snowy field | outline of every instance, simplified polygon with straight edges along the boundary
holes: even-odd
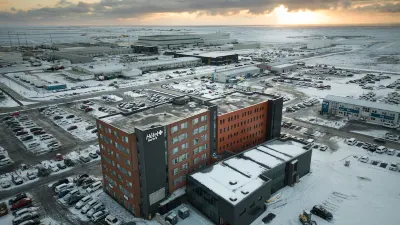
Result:
[[[342,139],[336,139],[339,148],[334,152],[325,152],[313,150],[311,169],[311,173],[300,179],[300,182],[293,187],[286,187],[277,193],[280,197],[270,203],[266,212],[251,224],[254,225],[262,225],[261,219],[269,213],[274,213],[277,217],[269,224],[274,225],[295,225],[300,224],[298,216],[305,209],[310,210],[315,204],[322,204],[332,213],[334,218],[332,222],[328,222],[314,215],[313,218],[319,225],[331,224],[344,225],[352,225],[393,224],[400,219],[397,209],[400,201],[399,193],[400,181],[400,172],[391,171],[387,168],[382,168],[371,164],[358,161],[359,157],[366,155],[371,159],[387,162],[395,162],[400,164],[400,157],[374,153],[369,152],[361,148],[345,144]],[[350,160],[350,167],[344,167],[344,160]]]

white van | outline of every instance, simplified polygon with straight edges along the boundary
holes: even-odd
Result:
[[[387,151],[387,148],[383,146],[379,146],[376,150],[376,152],[381,154]]]
[[[93,183],[88,187],[87,192],[89,193],[93,192],[101,188],[102,188],[102,184],[101,181],[98,181]]]
[[[354,138],[349,138],[351,139],[347,139],[347,141],[346,141],[348,145],[351,145],[352,146],[356,144],[357,140]]]
[[[74,184],[67,183],[69,184],[63,184],[59,185],[55,188],[55,192],[58,193],[61,191],[74,186],[72,185]]]

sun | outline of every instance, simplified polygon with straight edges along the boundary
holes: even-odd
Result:
[[[319,13],[310,11],[308,10],[301,10],[294,12],[289,12],[287,8],[283,5],[280,5],[280,6],[274,9],[273,14],[277,16],[278,22],[280,24],[287,24],[291,25],[300,24],[318,24],[322,22]]]

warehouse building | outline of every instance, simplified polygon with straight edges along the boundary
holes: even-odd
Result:
[[[322,103],[321,114],[329,114],[341,117],[345,117],[354,120],[359,120],[382,125],[387,124],[400,125],[400,107],[396,105],[391,105],[387,104],[356,99],[331,95],[325,97]]]
[[[156,71],[163,70],[179,68],[192,67],[198,66],[202,63],[200,59],[193,57],[184,57],[180,58],[176,58],[169,60],[163,60],[151,61],[136,63],[131,66],[139,69],[144,72],[152,71]]]
[[[179,46],[190,45],[204,45],[206,41],[211,40],[225,40],[229,40],[230,36],[229,33],[210,33],[206,34],[181,34],[163,35],[159,35],[139,36],[136,45],[164,46],[163,47],[171,48]]]
[[[226,159],[208,167],[190,174],[187,179],[187,184],[186,191],[189,202],[216,224],[222,224],[237,225],[250,224],[262,214],[266,209],[265,201],[269,199],[275,192],[288,185],[292,186],[299,181],[299,179],[310,172],[312,150],[303,150],[303,144],[292,141],[286,141],[272,140],[274,141],[264,143],[251,149]]]
[[[274,96],[261,93],[253,93],[236,92],[221,98],[210,101],[213,104],[218,106],[218,113],[216,121],[218,129],[216,133],[216,151],[212,151],[213,154],[222,155],[227,151],[233,153],[238,153],[266,141],[280,136],[282,116],[283,100],[282,98],[274,98]]]
[[[229,52],[224,52],[220,51],[212,52],[195,51],[191,52],[175,53],[174,58],[181,57],[193,57],[200,58],[204,64],[211,65],[220,65],[234,63],[238,62],[238,54],[236,54]]]
[[[163,103],[128,114],[113,116],[97,120],[105,191],[118,202],[135,215],[147,218],[151,217],[158,211],[159,203],[176,190],[186,185],[186,174],[207,165],[210,160],[210,149],[215,148],[213,140],[215,127],[216,106],[193,98],[185,97],[179,97],[168,103]]]
[[[61,74],[73,80],[85,81],[86,80],[91,80],[95,78],[94,74],[84,72],[80,70],[75,69],[77,68],[73,68],[70,70],[63,70],[62,69]]]
[[[236,83],[237,81],[236,77],[249,77],[255,74],[256,74],[260,73],[260,69],[258,67],[252,66],[247,66],[249,67],[244,67],[234,68],[217,71],[216,72],[212,74],[212,77],[213,81],[217,82],[226,83]]]
[[[138,54],[142,53],[151,54],[158,54],[159,52],[159,50],[157,46],[150,46],[136,45],[132,45],[131,48],[133,48],[134,53],[138,53]]]
[[[298,68],[298,65],[296,64],[276,64],[274,65],[270,65],[270,71],[274,72],[278,74],[285,73],[289,72],[294,71]]]
[[[49,57],[53,60],[65,59],[70,60],[72,64],[81,63],[85,63],[92,62],[94,57],[108,55],[130,54],[134,52],[132,48],[120,48],[98,47],[72,47],[70,48],[60,48],[60,50],[49,53]]]

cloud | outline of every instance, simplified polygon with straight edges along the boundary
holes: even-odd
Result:
[[[283,5],[290,11],[305,10],[344,10],[351,9],[361,11],[392,12],[398,12],[399,3],[397,1],[379,0],[278,0],[167,0],[104,0],[94,3],[89,3],[82,1],[77,3],[73,3],[67,0],[59,0],[55,7],[43,7],[24,11],[20,10],[15,12],[0,12],[0,21],[10,22],[17,21],[44,21],[49,20],[54,21],[62,18],[63,22],[67,18],[73,20],[101,19],[106,20],[110,20],[130,18],[139,18],[154,13],[178,13],[182,12],[195,13],[198,15],[233,15],[245,10],[250,14],[262,14],[272,12],[274,8]]]

